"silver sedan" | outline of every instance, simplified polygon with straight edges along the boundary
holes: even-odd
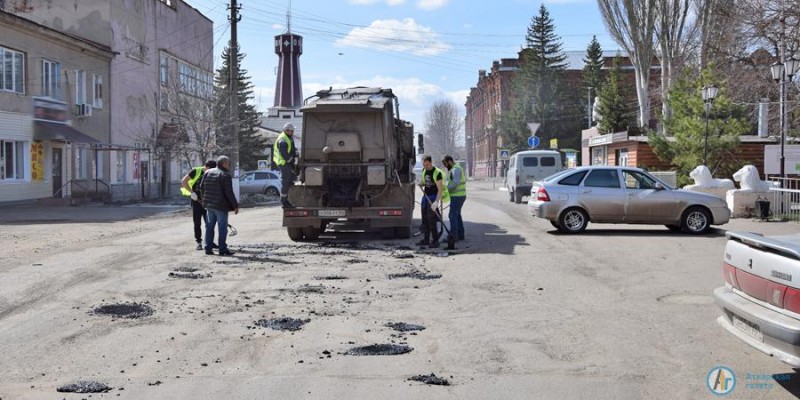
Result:
[[[605,166],[591,166],[566,170],[533,184],[528,209],[533,216],[549,220],[553,226],[566,233],[579,233],[586,229],[589,221],[597,223],[662,224],[673,230],[682,230],[688,233],[699,234],[706,233],[712,225],[720,225],[729,222],[730,212],[724,200],[714,196],[672,188],[638,168]]]
[[[273,171],[250,171],[240,175],[240,194],[263,194],[274,197],[280,196],[280,191],[281,183],[279,174]]]

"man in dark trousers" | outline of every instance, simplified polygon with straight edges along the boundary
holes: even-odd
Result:
[[[431,156],[425,155],[423,158],[423,170],[420,185],[423,192],[421,203],[421,214],[424,238],[416,245],[423,246],[427,245],[433,248],[439,248],[439,233],[437,227],[437,222],[439,218],[436,213],[438,213],[438,208],[445,190],[443,181],[444,175],[442,170],[433,166]],[[430,240],[432,236],[433,241]]]
[[[227,248],[228,214],[231,210],[238,215],[238,203],[233,191],[232,177],[229,171],[230,167],[230,159],[226,156],[220,156],[217,160],[217,167],[206,172],[201,183],[201,189],[203,206],[207,211],[205,246],[205,254],[213,256],[213,243],[215,224],[219,229],[219,236],[218,240],[220,256],[229,256],[234,254]]]
[[[205,171],[216,167],[217,163],[213,160],[208,160],[204,165],[193,168],[188,174],[184,176],[181,182],[181,193],[185,196],[191,198],[192,213],[194,228],[194,235],[196,243],[196,250],[203,250],[202,240],[201,219],[207,223],[206,210],[203,208],[200,189],[200,182]]]
[[[294,128],[293,124],[288,123],[284,125],[283,131],[276,140],[273,147],[273,161],[278,168],[281,174],[281,203],[283,208],[292,208],[293,206],[288,199],[289,188],[293,185],[296,179],[294,168],[297,161],[297,149],[293,140]]]
[[[443,165],[448,169],[447,180],[447,192],[449,196],[450,205],[448,218],[450,222],[450,234],[454,240],[465,241],[465,232],[461,212],[466,199],[466,176],[461,165],[455,162],[452,156],[446,155],[443,160]]]

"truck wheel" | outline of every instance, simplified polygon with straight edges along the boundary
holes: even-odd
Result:
[[[518,191],[515,191],[514,200],[514,201],[516,204],[520,204],[522,203],[522,199],[523,197],[522,192]]]
[[[293,241],[301,241],[303,238],[303,233],[302,228],[296,228],[289,227],[287,230],[289,238]]]
[[[384,239],[394,239],[395,237],[395,229],[393,228],[383,228],[380,230],[381,238]]]
[[[515,201],[515,197],[513,189],[509,189],[509,200],[510,202],[514,202]]]
[[[306,228],[302,228],[303,235],[304,235],[306,240],[310,241],[314,241],[318,239],[321,233],[321,229],[308,227]]]
[[[412,235],[412,229],[409,225],[408,227],[398,227],[394,228],[394,231],[396,238],[403,239],[407,239],[411,237]]]

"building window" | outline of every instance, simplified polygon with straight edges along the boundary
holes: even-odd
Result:
[[[210,98],[213,93],[213,78],[211,74],[200,69],[185,63],[179,61],[179,72],[180,88],[182,92],[198,97],[206,98]]]
[[[103,79],[102,75],[93,75],[93,107],[99,109],[103,109]]]
[[[160,63],[160,82],[162,86],[169,86],[169,66],[170,58],[166,55],[162,53]]]
[[[60,99],[60,65],[59,63],[46,60],[43,60],[42,83],[42,95]]]
[[[86,72],[82,70],[75,70],[75,104],[86,104]]]
[[[126,183],[126,151],[117,151],[116,154],[117,159],[116,161],[116,165],[117,183]]]
[[[88,170],[89,169],[88,164],[89,163],[88,156],[88,149],[84,148],[77,148],[76,153],[77,179],[87,179],[88,175],[89,175]]]
[[[599,146],[591,148],[591,165],[607,165],[607,146]]]
[[[0,47],[0,90],[20,93],[24,93],[24,54],[19,52]]]
[[[17,141],[10,141],[0,140],[0,180],[20,180],[25,179],[25,172],[24,168],[25,164],[24,150],[25,146],[25,142]]]
[[[160,92],[159,107],[160,111],[168,112],[169,110],[169,96],[168,92],[164,91]]]

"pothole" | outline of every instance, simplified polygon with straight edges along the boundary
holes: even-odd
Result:
[[[374,344],[372,345],[355,347],[348,350],[345,354],[349,355],[362,356],[387,355],[399,355],[411,352],[414,349],[406,345],[388,344]]]
[[[205,273],[207,274],[190,272],[188,273],[175,272],[171,272],[167,275],[172,278],[187,279],[203,279],[212,277],[211,273]]]
[[[366,263],[369,261],[365,259],[355,258],[351,258],[345,261],[348,264],[357,264]]]
[[[344,276],[337,276],[333,275],[335,276],[319,276],[313,278],[316,280],[345,280],[350,279]]]
[[[186,266],[182,267],[176,268],[172,271],[176,272],[191,273],[199,271],[199,268],[191,267],[184,267]]]
[[[713,303],[713,298],[709,295],[702,295],[696,294],[684,293],[682,294],[671,294],[658,297],[656,301],[668,304],[693,305],[705,305]]]
[[[57,392],[72,393],[104,393],[109,392],[112,388],[102,383],[97,382],[93,381],[79,381],[76,383],[68,384],[61,386],[57,388]]]
[[[290,331],[297,331],[301,329],[306,323],[310,322],[310,319],[303,320],[287,317],[279,317],[281,318],[266,319],[262,319],[255,322],[254,325],[275,330]]]
[[[432,373],[428,375],[417,375],[410,378],[409,380],[414,381],[420,382],[424,383],[428,385],[434,385],[449,386],[450,384],[448,380],[444,378],[436,376],[436,375]]]
[[[432,274],[416,270],[409,272],[405,273],[393,274],[388,275],[389,280],[390,279],[405,278],[409,278],[423,280],[427,280],[438,279],[443,276],[440,274]]]
[[[104,305],[94,308],[90,313],[97,315],[106,315],[118,318],[122,318],[135,319],[149,316],[153,314],[154,310],[148,305],[137,303],[123,303],[121,304],[112,304]]]
[[[306,293],[313,293],[320,294],[324,292],[325,286],[321,285],[312,285],[304,284],[297,289],[297,292]]]
[[[397,259],[410,259],[415,257],[413,254],[409,253],[397,253],[393,254],[393,257]]]
[[[385,326],[400,332],[421,331],[427,328],[423,327],[425,326],[414,324],[410,324],[402,322],[395,323],[389,323],[385,324]]]

